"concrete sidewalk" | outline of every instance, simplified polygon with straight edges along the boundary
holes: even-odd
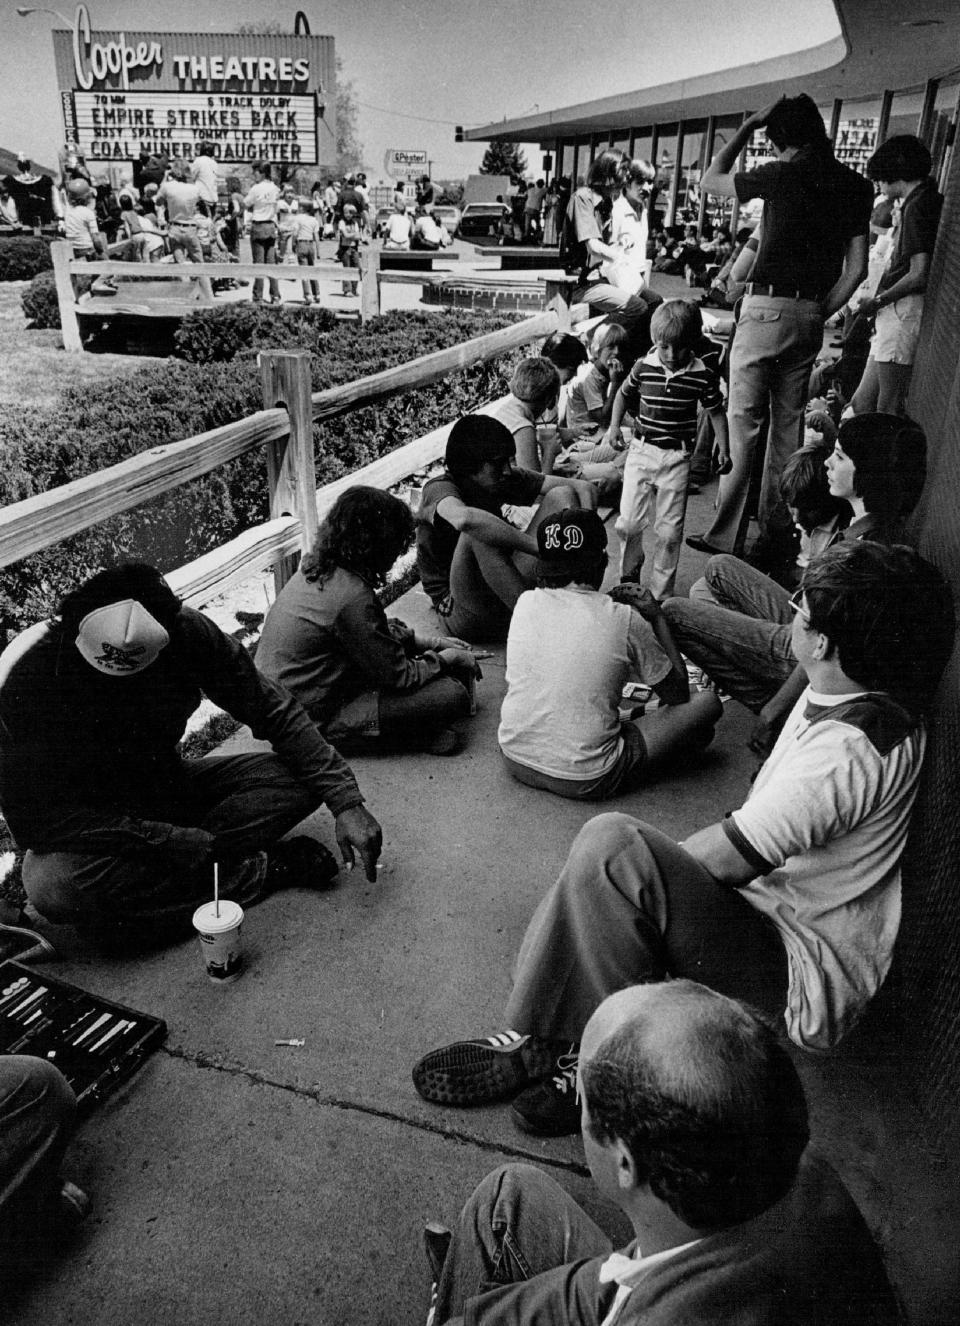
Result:
[[[128,1084],[83,1124],[68,1157],[68,1170],[94,1194],[93,1217],[0,1312],[18,1326],[225,1323],[235,1326],[390,1326],[423,1321],[429,1285],[419,1234],[429,1217],[450,1223],[473,1184],[506,1157],[545,1163],[616,1237],[625,1235],[615,1213],[592,1198],[578,1138],[540,1143],[513,1130],[505,1109],[450,1110],[429,1106],[414,1092],[409,1070],[427,1048],[500,1028],[512,959],[533,907],[559,870],[575,832],[598,808],[628,809],[679,838],[742,801],[753,766],[744,746],[752,718],[732,702],[703,764],[602,807],[579,806],[512,783],[501,766],[495,738],[505,670],[502,649],[486,663],[467,751],[449,760],[419,755],[352,761],[369,805],[384,827],[383,867],[376,885],[350,874],[328,895],[297,890],[274,896],[247,915],[247,970],[236,984],[220,989],[207,983],[194,940],[136,961],[107,961],[78,951],[50,973],[168,1020],[168,1042]],[[915,1324],[952,1323],[958,1319],[955,1182],[944,1165],[921,1152],[922,1136],[903,1085],[894,1080],[869,1031],[834,1059],[802,1059],[818,1141],[849,1184],[886,1249],[889,1265]],[[390,610],[412,624],[437,628],[419,586]],[[712,490],[690,502],[689,529],[706,527]],[[306,828],[333,847],[330,816],[320,811]],[[686,588],[703,560],[684,550],[682,587]],[[226,748],[251,749],[251,736],[241,732]],[[304,1037],[303,1048],[275,1047],[275,1039]]]

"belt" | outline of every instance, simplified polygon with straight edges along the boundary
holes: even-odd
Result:
[[[642,434],[635,434],[635,441],[647,444],[661,450],[675,450],[690,454],[694,448],[677,439],[671,438],[652,439]]]
[[[761,284],[753,282],[746,283],[745,291],[746,295],[757,295],[769,297],[819,302],[822,296],[811,288],[806,289],[782,283]]]

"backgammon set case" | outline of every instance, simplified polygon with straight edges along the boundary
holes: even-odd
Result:
[[[36,971],[12,959],[0,965],[0,1054],[31,1055],[46,1059],[60,1069],[75,1092],[80,1110],[88,1111],[126,1080],[165,1039],[167,1029],[165,1021],[91,994],[77,986]]]

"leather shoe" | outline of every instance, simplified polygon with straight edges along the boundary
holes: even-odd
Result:
[[[725,551],[712,545],[702,536],[694,535],[686,536],[685,542],[687,546],[699,552],[705,553],[709,555],[717,555]]]

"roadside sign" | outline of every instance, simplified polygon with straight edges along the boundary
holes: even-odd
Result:
[[[387,149],[384,158],[384,171],[387,176],[396,180],[415,180],[428,173],[428,150]]]

